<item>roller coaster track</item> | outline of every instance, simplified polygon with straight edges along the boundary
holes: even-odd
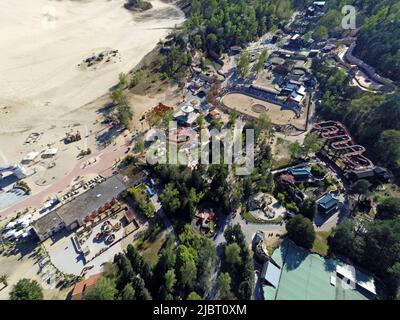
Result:
[[[362,146],[355,143],[346,127],[342,123],[335,121],[324,121],[314,125],[312,130],[318,132],[324,138],[330,141],[330,147],[334,150],[340,152],[345,152],[342,156],[343,161],[350,167],[355,170],[362,170],[369,169],[375,167],[371,160],[364,156],[363,153],[367,150]]]

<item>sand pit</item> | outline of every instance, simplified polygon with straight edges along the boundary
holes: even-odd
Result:
[[[0,63],[0,165],[19,162],[27,152],[42,150],[48,144],[56,144],[63,148],[60,152],[65,157],[64,150],[69,149],[71,154],[65,162],[69,162],[69,168],[80,148],[93,146],[92,135],[88,140],[66,146],[59,142],[75,123],[79,126],[75,128],[88,133],[101,129],[93,125],[99,117],[98,109],[103,107],[101,99],[96,99],[105,94],[117,83],[119,73],[131,70],[147,53],[153,49],[158,41],[167,35],[174,26],[181,24],[184,20],[183,12],[173,5],[156,0],[151,1],[154,8],[143,13],[133,13],[123,8],[124,0],[53,1],[49,0],[2,0],[0,4],[0,45],[2,52]],[[107,63],[107,56],[103,61],[87,69],[77,66],[90,57],[118,49],[118,54]],[[41,134],[39,141],[30,145],[24,144],[29,135],[35,132]],[[58,163],[58,170],[64,174],[69,170]]]
[[[252,105],[251,109],[256,113],[260,113],[267,112],[267,108],[263,105],[259,104],[255,104],[253,105]]]
[[[52,110],[63,108],[64,112],[77,108],[93,100],[105,92],[117,82],[119,72],[126,72],[136,65],[156,44],[159,40],[168,34],[170,28],[183,22],[183,13],[175,7],[157,0],[151,1],[154,8],[146,12],[146,19],[141,19],[141,14],[134,14],[122,7],[124,0],[66,1],[33,0],[29,1],[19,0],[2,0],[0,4],[0,46],[2,50],[2,58],[0,62],[0,105],[12,106],[17,105],[26,108],[35,108],[46,104],[51,105]],[[77,67],[86,58],[105,50],[119,50],[121,59],[96,69],[82,70]]]

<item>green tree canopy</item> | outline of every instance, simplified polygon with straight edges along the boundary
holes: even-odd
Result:
[[[238,244],[236,243],[231,243],[226,246],[225,249],[224,254],[225,252],[225,260],[229,265],[233,266],[238,265],[241,263],[241,259],[240,254],[241,250]]]
[[[247,51],[243,51],[239,57],[237,64],[237,66],[239,73],[242,78],[245,78],[248,74],[249,73],[250,59],[249,53]]]
[[[123,300],[136,300],[136,294],[134,289],[131,283],[128,283],[124,288],[121,294],[122,301]]]
[[[14,285],[10,293],[10,300],[43,300],[43,294],[42,289],[37,281],[28,279],[22,279],[18,281],[16,285]]]
[[[297,215],[290,219],[286,226],[287,231],[289,236],[294,242],[300,246],[310,249],[313,245],[315,238],[315,232],[314,227],[312,223],[309,219],[304,217],[301,215]]]
[[[400,216],[400,198],[389,197],[380,202],[377,207],[377,218],[380,219],[394,219]]]
[[[117,292],[115,281],[112,279],[104,277],[102,277],[97,284],[92,287],[84,296],[85,301],[86,300],[114,300],[116,296]]]
[[[194,292],[192,292],[188,295],[187,300],[202,300],[201,296],[197,294],[197,293],[193,291]]]
[[[229,274],[230,273],[222,272],[218,277],[218,283],[219,297],[223,300],[231,289],[231,278]]]
[[[168,184],[167,184],[163,192],[160,196],[160,199],[164,208],[168,211],[166,212],[174,213],[180,208],[181,204],[180,198],[179,196],[179,192],[174,186],[174,184],[170,183]]]

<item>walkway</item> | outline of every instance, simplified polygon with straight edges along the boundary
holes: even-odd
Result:
[[[130,144],[129,140],[125,138],[125,142],[119,146],[110,146],[103,150],[92,154],[88,157],[85,157],[77,162],[75,166],[70,173],[57,182],[49,186],[45,189],[36,194],[32,195],[24,200],[0,212],[0,217],[6,217],[16,211],[31,207],[39,208],[43,203],[43,202],[49,195],[59,193],[69,187],[76,177],[91,174],[100,174],[104,176],[111,176],[113,171],[113,167],[117,160],[124,156],[126,149]],[[90,158],[98,158],[96,164],[87,167],[81,168],[83,163],[87,161]]]

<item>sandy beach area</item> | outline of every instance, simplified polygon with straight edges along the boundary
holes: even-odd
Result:
[[[34,194],[50,186],[64,177],[76,167],[80,151],[89,148],[98,155],[96,139],[108,128],[101,124],[102,116],[100,109],[109,103],[108,92],[118,81],[118,74],[132,70],[174,27],[182,24],[184,20],[184,13],[176,6],[157,0],[151,1],[153,8],[142,13],[128,11],[123,6],[124,0],[53,1],[49,0],[2,0],[0,4],[0,46],[2,50],[0,64],[0,167],[19,163],[30,152],[42,152],[50,147],[59,149],[57,155],[50,159],[38,159],[25,167],[34,171],[34,175],[26,179]],[[133,126],[138,126],[141,115],[159,102],[165,102],[163,96],[151,97],[128,95],[134,115]],[[90,57],[118,50],[118,54],[109,61],[104,60],[89,67],[82,62]],[[67,145],[63,142],[67,132],[73,133],[77,131],[81,132],[83,140]],[[41,135],[35,143],[25,143],[28,137],[33,133]],[[4,180],[0,187],[4,188]]]
[[[20,142],[13,139],[14,134],[23,139],[33,130],[41,131],[78,122],[83,126],[91,123],[95,118],[95,113],[73,112],[106,93],[118,80],[118,73],[131,70],[147,53],[153,49],[158,41],[167,35],[171,28],[182,23],[184,19],[183,13],[173,5],[164,3],[158,0],[151,1],[154,8],[143,13],[133,13],[123,8],[124,0],[62,1],[36,0],[27,1],[21,0],[2,0],[0,4],[0,45],[2,52],[0,63],[0,166],[6,162],[15,163],[21,156],[17,150]],[[77,67],[83,60],[105,50],[119,50],[119,58],[96,67],[84,69]]]

